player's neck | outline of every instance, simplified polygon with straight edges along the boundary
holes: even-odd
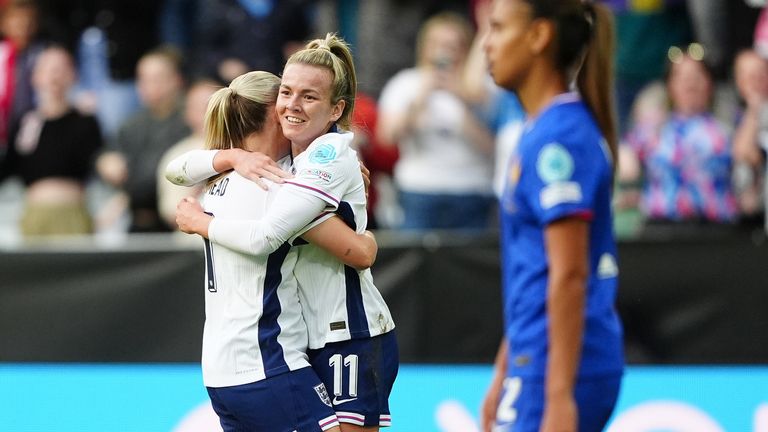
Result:
[[[267,130],[260,131],[262,132],[253,133],[246,137],[244,141],[244,150],[263,153],[275,161],[279,160],[287,155],[287,143],[281,133],[279,138],[275,136]]]
[[[555,69],[546,65],[539,65],[541,66],[532,68],[531,72],[517,91],[518,96],[525,110],[529,117],[535,117],[552,102],[554,98],[563,93],[567,92],[568,88],[564,75]]]

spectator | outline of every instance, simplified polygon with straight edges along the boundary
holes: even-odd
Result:
[[[764,217],[764,202],[765,152],[768,147],[768,104],[768,62],[753,50],[743,50],[736,58],[734,66],[734,78],[739,94],[745,105],[734,134],[733,153],[735,172],[734,181],[743,222],[750,225],[754,223],[762,225]]]
[[[642,167],[633,150],[626,142],[621,142],[618,148],[618,169],[615,186],[613,207],[614,215],[614,229],[618,238],[630,238],[641,234],[644,222],[644,216],[640,208],[643,187],[642,178]],[[656,134],[669,115],[667,92],[662,81],[658,81],[645,87],[636,97],[633,104],[631,121],[639,135],[634,139],[652,139],[646,136],[641,133]]]
[[[301,0],[265,0],[261,1],[249,0],[202,0],[200,7],[200,18],[199,47],[197,58],[200,69],[196,73],[202,76],[213,76],[226,83],[249,70],[261,70],[279,74],[288,55],[303,46],[303,42],[309,35],[307,30],[310,26]]]
[[[358,152],[359,156],[370,171],[371,183],[368,190],[368,200],[367,205],[369,229],[376,229],[380,227],[377,215],[377,206],[379,202],[379,190],[378,185],[383,180],[383,176],[391,176],[394,165],[398,157],[398,151],[396,146],[382,144],[378,139],[375,133],[377,125],[378,115],[376,101],[366,94],[358,91],[355,100],[355,109],[352,115],[352,130],[354,134],[353,146]]]
[[[423,0],[419,1],[387,0],[366,1],[362,0],[317,0],[315,8],[314,19],[318,34],[337,30],[354,48],[359,47],[355,52],[359,67],[359,90],[377,99],[383,87],[394,74],[414,63],[415,53],[415,41],[419,27],[427,17],[448,10],[463,14],[468,12],[467,0]]]
[[[11,0],[3,7],[0,18],[0,32],[4,36],[0,44],[0,149],[4,148],[8,135],[9,129],[19,122],[23,114],[34,108],[34,102],[32,85],[30,79],[35,62],[43,47],[43,43],[37,39],[39,15],[37,3],[32,0]]]
[[[683,45],[691,42],[691,26],[685,0],[671,0],[639,2],[620,0],[602,0],[615,11],[617,34],[616,83],[617,106],[620,132],[625,133],[631,126],[628,122],[632,105],[638,93],[648,84],[663,77],[666,51],[672,45]]]
[[[754,30],[753,39],[753,45],[758,54],[765,58],[768,58],[768,8],[766,6],[764,1],[756,1],[754,7],[761,7]]]
[[[159,11],[163,1],[149,0],[118,1],[114,0],[39,0],[46,11],[45,29],[52,39],[64,44],[77,53],[79,76],[77,104],[81,109],[96,113],[106,138],[112,139],[125,119],[140,109],[135,80],[136,66],[140,57],[158,44]]]
[[[0,173],[18,175],[26,186],[26,201],[21,221],[21,233],[26,236],[39,236],[73,234],[86,234],[92,232],[92,221],[85,201],[85,184],[91,172],[93,159],[102,142],[99,126],[95,118],[75,111],[67,99],[76,79],[73,57],[63,47],[52,46],[41,52],[35,65],[31,79],[38,105],[36,109],[28,112],[24,115],[19,128],[12,130],[8,157]]]
[[[523,125],[525,121],[525,112],[516,94],[512,91],[507,90],[495,85],[488,73],[488,66],[485,54],[482,49],[482,43],[489,31],[491,0],[474,0],[474,14],[478,31],[473,42],[464,73],[464,83],[469,97],[477,103],[490,103],[492,107],[489,120],[495,135],[493,186],[494,193],[497,198],[501,198],[507,179],[509,160],[516,147],[523,129]]]
[[[175,217],[177,204],[184,198],[188,196],[198,195],[202,190],[202,185],[193,188],[179,186],[165,180],[165,168],[171,160],[191,150],[203,149],[205,145],[204,120],[209,99],[214,92],[222,86],[217,82],[212,80],[198,80],[190,86],[186,94],[186,100],[184,114],[184,118],[192,133],[175,144],[163,154],[157,168],[157,185],[158,207],[160,216],[169,227],[176,227]]]
[[[692,44],[684,50],[676,47],[670,48],[670,62],[666,85],[671,104],[670,115],[658,130],[649,130],[648,126],[638,124],[629,134],[627,140],[641,162],[645,177],[641,202],[641,208],[650,223],[704,222],[725,223],[734,221],[737,215],[737,206],[731,189],[731,144],[728,130],[714,116],[711,110],[713,90],[713,79],[710,71],[703,60],[703,48],[697,44]]]
[[[421,27],[418,40],[418,61],[416,66],[399,72],[386,84],[379,102],[379,121],[377,135],[382,142],[398,144],[401,156],[395,166],[394,176],[404,217],[402,229],[465,228],[478,229],[487,228],[493,200],[492,189],[492,164],[493,136],[478,114],[479,108],[467,101],[461,77],[472,40],[471,26],[463,16],[448,12],[433,16]]]
[[[171,228],[160,218],[158,210],[156,177],[159,160],[168,148],[189,134],[189,128],[184,121],[181,105],[181,99],[183,88],[183,78],[181,72],[181,59],[177,51],[167,48],[158,48],[144,55],[137,64],[137,88],[143,108],[131,117],[120,127],[113,149],[101,155],[97,163],[98,172],[106,182],[125,191],[128,197],[131,219],[130,232],[146,232],[167,231]]]

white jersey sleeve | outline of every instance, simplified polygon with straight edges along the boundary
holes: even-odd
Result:
[[[259,220],[221,221],[214,218],[209,227],[209,240],[229,248],[253,255],[261,255],[273,252],[286,241],[290,242],[327,218],[327,214],[337,210],[343,197],[354,184],[362,184],[362,178],[356,153],[349,146],[353,137],[352,133],[328,133],[313,141],[305,151],[294,159],[294,178],[285,181],[285,186],[281,188],[264,218]]]
[[[318,138],[301,154],[294,159],[295,178],[289,179],[285,183],[300,191],[316,196],[326,202],[330,210],[336,210],[343,196],[348,190],[350,185],[357,177],[361,177],[359,162],[355,151],[350,146],[354,135],[350,132],[344,133],[328,133]]]
[[[272,203],[263,219],[257,220],[224,220],[214,217],[209,226],[209,239],[213,242],[234,250],[252,255],[262,255],[272,253],[285,242],[295,236],[322,214],[326,206],[325,202],[311,195],[302,193],[296,193],[293,188],[282,187],[276,195],[274,203]]]
[[[294,163],[295,178],[286,181],[286,189],[294,189],[296,193],[311,195],[326,203],[325,213],[294,234],[290,241],[326,220],[332,212],[337,211],[343,198],[356,183],[362,179],[357,153],[350,147],[354,135],[350,132],[345,133],[328,133],[315,140],[302,154],[295,158]]]
[[[165,178],[176,185],[187,186],[191,186],[196,184],[218,174],[218,173],[213,167],[213,162],[218,150],[193,150],[180,155],[169,162],[165,169]]]

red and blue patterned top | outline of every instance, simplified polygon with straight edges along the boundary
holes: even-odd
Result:
[[[738,208],[731,186],[731,168],[732,164],[731,143],[728,130],[710,112],[689,117],[673,115],[658,129],[640,125],[632,129],[625,140],[636,152],[643,166],[645,177],[641,206],[645,214],[652,220],[730,222],[736,219]]]

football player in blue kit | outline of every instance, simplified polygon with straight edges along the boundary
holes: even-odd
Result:
[[[483,45],[495,83],[517,93],[527,115],[522,137],[511,159],[501,203],[501,234],[505,336],[495,361],[494,376],[483,405],[483,427],[484,431],[600,432],[612,413],[619,391],[624,362],[621,324],[615,309],[618,269],[616,244],[612,229],[611,199],[617,139],[611,99],[613,48],[613,28],[611,14],[604,6],[581,0],[495,0],[492,7],[490,29]]]

